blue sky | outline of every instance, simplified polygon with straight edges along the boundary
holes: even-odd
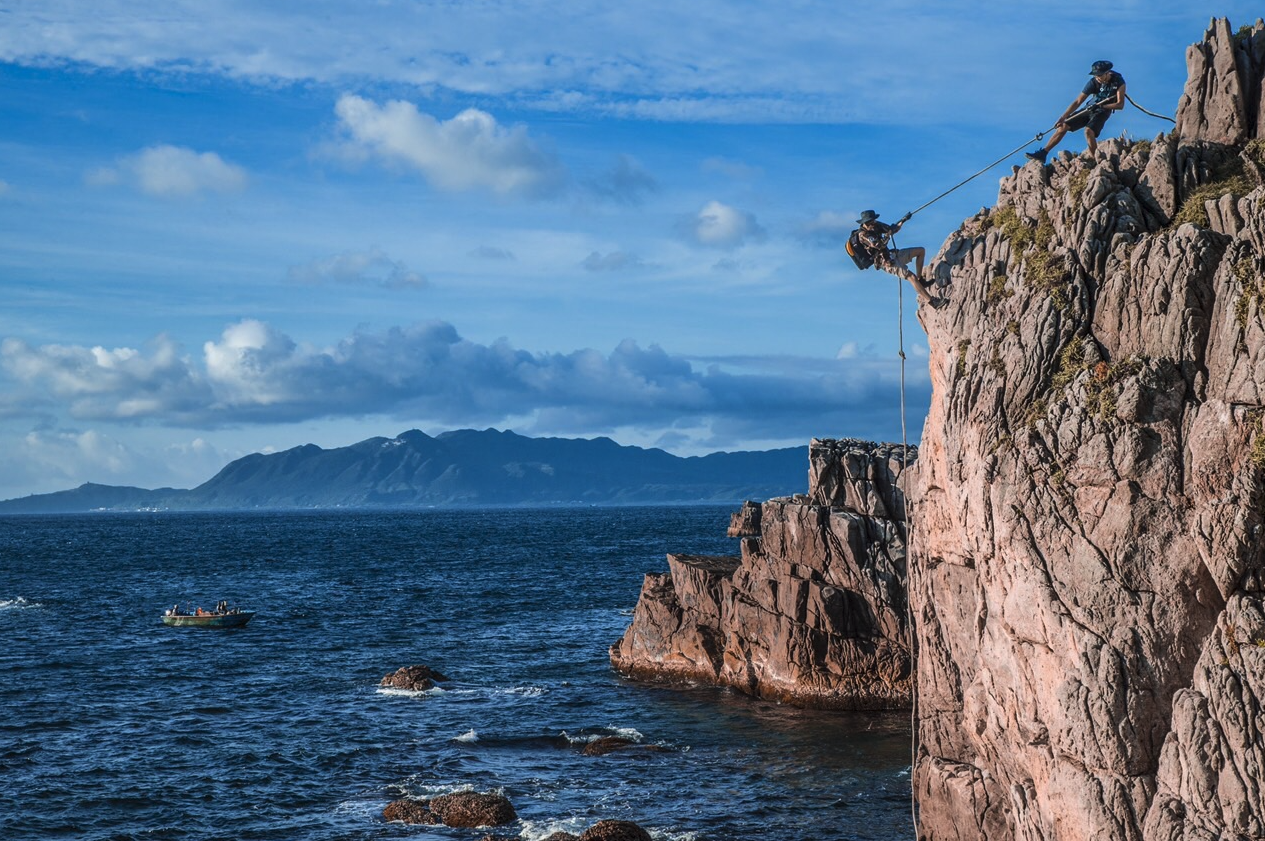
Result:
[[[312,443],[331,448],[408,429],[509,428],[527,435],[610,438],[685,455],[803,444],[812,436],[900,440],[896,280],[853,268],[840,247],[858,212],[873,207],[891,222],[1048,126],[1077,93],[1093,60],[1113,59],[1141,106],[1173,115],[1185,81],[1185,52],[1216,14],[1238,27],[1258,12],[1245,2],[887,2],[485,2],[165,0],[0,0],[0,499],[83,484],[194,487],[235,457]],[[993,202],[1007,163],[919,214],[899,239],[935,251],[964,218]],[[917,440],[929,395],[924,338],[904,290],[910,437]],[[1107,136],[1155,137],[1170,125],[1130,108],[1109,122]]]

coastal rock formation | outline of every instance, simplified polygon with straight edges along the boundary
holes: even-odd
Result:
[[[1062,153],[1047,166],[1031,163],[1002,180],[997,207],[979,214],[946,240],[932,269],[952,277],[951,304],[942,310],[920,309],[931,352],[932,401],[910,487],[910,582],[917,669],[918,756],[914,773],[921,839],[1108,839],[1160,841],[1263,838],[1265,599],[1265,319],[1265,191],[1261,95],[1265,73],[1265,23],[1235,31],[1222,19],[1187,53],[1190,75],[1174,132],[1150,142],[1106,141],[1095,156]]]
[[[903,468],[900,446],[849,440],[814,440],[810,446],[809,494],[746,504],[734,517],[728,534],[741,537],[741,557],[668,555],[668,574],[647,574],[630,627],[610,651],[612,664],[622,673],[637,678],[686,680],[729,686],[758,697],[825,709],[875,709],[908,706],[911,672],[906,623],[904,498],[899,483]]]
[[[401,668],[394,672],[383,677],[379,686],[410,691],[426,691],[434,687],[436,682],[444,682],[450,680],[445,675],[424,665],[417,665]]]

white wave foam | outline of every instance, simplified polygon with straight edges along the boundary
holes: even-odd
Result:
[[[632,740],[636,742],[642,742],[644,735],[634,728],[630,727],[612,728],[614,735]]]
[[[520,838],[524,841],[537,841],[558,832],[563,832],[578,836],[593,822],[577,817],[567,819],[536,822],[528,820],[522,820],[520,824]]]
[[[501,691],[505,694],[517,695],[523,697],[538,697],[544,695],[548,691],[545,687],[531,686],[522,686],[520,687],[512,687]]]
[[[473,728],[454,738],[453,741],[465,743],[475,743],[479,741],[478,732]]]
[[[606,728],[611,732],[605,733],[598,733],[579,736],[573,736],[564,730],[561,734],[569,743],[577,745],[590,743],[600,739],[615,736],[639,743],[643,740],[644,736],[636,728],[627,727],[623,728]]]
[[[396,687],[388,687],[378,686],[375,691],[380,694],[396,696],[413,697],[425,697],[435,695],[445,694],[445,691],[437,686],[427,690],[416,690],[404,689]]]
[[[34,609],[43,608],[43,604],[36,602],[30,602],[22,597],[18,597],[10,600],[0,600],[0,610]]]

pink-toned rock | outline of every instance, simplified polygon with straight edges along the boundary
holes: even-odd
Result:
[[[758,537],[760,533],[760,523],[761,507],[758,502],[748,501],[743,504],[742,508],[731,516],[731,522],[726,535],[732,537]]]
[[[1260,739],[1265,719],[1259,700],[1265,678],[1254,653],[1265,565],[1265,320],[1265,188],[1214,197],[1206,203],[1207,224],[1167,224],[1197,188],[1217,180],[1240,146],[1256,136],[1256,106],[1265,69],[1262,25],[1239,38],[1220,20],[1188,56],[1191,74],[1176,136],[1150,144],[1105,140],[1095,157],[1062,154],[1047,167],[1027,165],[1002,182],[996,211],[971,221],[947,240],[932,266],[954,280],[949,307],[918,312],[929,335],[932,400],[910,486],[910,588],[917,646],[917,757],[913,778],[922,838],[1160,841],[1254,838],[1265,830]]]
[[[637,678],[689,680],[729,686],[760,697],[805,706],[833,709],[899,708],[908,705],[910,671],[904,581],[904,525],[902,496],[898,484],[902,468],[898,446],[855,441],[814,440],[810,448],[810,494],[764,502],[757,518],[746,505],[734,521],[759,522],[759,537],[743,537],[740,557],[668,555],[668,574],[647,574],[631,625],[610,653],[614,667]]]

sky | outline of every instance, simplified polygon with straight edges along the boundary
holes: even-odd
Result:
[[[495,427],[533,436],[595,437],[687,455],[803,445],[814,436],[901,441],[901,343],[904,347],[907,439],[917,443],[930,397],[926,345],[911,290],[884,273],[857,271],[841,248],[861,209],[892,222],[1048,127],[1084,85],[1092,61],[1111,59],[1142,107],[1173,116],[1186,79],[1185,52],[1217,15],[1237,27],[1258,17],[1248,2],[1100,2],[808,2],[448,0],[0,0],[0,500],[94,483],[152,488],[198,486],[235,458],[313,443],[328,449],[405,431]],[[915,215],[896,240],[934,253],[963,220],[996,200],[998,180],[1024,161],[1021,154]],[[1110,120],[1103,137],[1154,138],[1172,125],[1130,107]],[[1070,135],[1061,148],[1083,151],[1084,137]]]

